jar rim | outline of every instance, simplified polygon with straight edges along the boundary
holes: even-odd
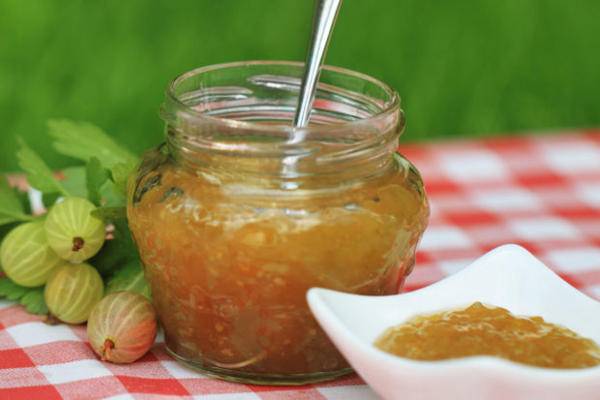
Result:
[[[282,131],[302,129],[309,131],[315,129],[322,131],[330,129],[350,128],[356,126],[375,123],[379,120],[386,118],[400,109],[401,100],[399,95],[392,87],[381,81],[366,74],[337,66],[323,65],[322,70],[352,77],[371,83],[383,91],[390,98],[383,102],[381,110],[365,118],[359,118],[337,124],[321,124],[315,127],[311,126],[300,128],[296,128],[291,125],[276,125],[260,122],[242,120],[216,116],[199,111],[182,101],[176,93],[177,88],[182,82],[191,77],[218,70],[258,65],[273,66],[304,67],[304,62],[280,60],[249,60],[215,64],[196,68],[185,72],[172,79],[165,90],[165,97],[182,111],[186,113],[188,117],[197,118],[217,124],[239,129],[259,129],[263,131]]]

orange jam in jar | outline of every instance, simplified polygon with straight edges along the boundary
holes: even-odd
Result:
[[[571,330],[545,321],[540,317],[520,317],[512,315],[508,310],[498,307],[489,307],[477,302],[465,309],[445,312],[428,316],[418,316],[403,324],[388,329],[375,341],[375,346],[386,352],[403,357],[420,360],[437,360],[482,355],[502,357],[520,363],[549,368],[582,368],[600,365],[600,348],[594,341],[580,336]]]
[[[349,366],[312,317],[305,299],[307,289],[317,286],[353,293],[380,295],[396,293],[413,267],[415,248],[425,228],[429,209],[418,172],[406,159],[394,152],[403,123],[397,94],[379,81],[347,70],[324,68],[309,128],[291,129],[302,64],[254,62],[203,68],[182,75],[171,84],[161,113],[166,121],[166,144],[146,154],[129,186],[128,219],[152,289],[153,300],[164,329],[167,348],[179,361],[221,378],[255,383],[290,384],[330,379],[350,372]]]

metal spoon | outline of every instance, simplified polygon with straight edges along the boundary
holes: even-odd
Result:
[[[295,127],[304,127],[308,125],[309,120],[321,67],[323,63],[335,22],[342,0],[316,0],[316,6],[310,45],[305,65],[304,75],[301,86],[298,104],[293,123]],[[305,133],[298,129],[294,134],[291,141],[295,143],[303,140]]]

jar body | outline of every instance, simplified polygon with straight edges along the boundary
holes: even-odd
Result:
[[[414,263],[415,248],[427,222],[427,203],[422,191],[422,182],[406,160],[398,157],[387,172],[367,182],[317,197],[291,195],[286,198],[247,196],[228,191],[228,185],[240,185],[243,177],[223,177],[204,171],[187,171],[159,151],[147,153],[145,163],[156,166],[130,184],[128,215],[132,232],[139,248],[156,307],[162,323],[168,348],[179,357],[220,373],[270,379],[278,375],[301,379],[344,371],[348,365],[313,319],[305,299],[306,291],[312,286],[368,295],[396,294]]]
[[[286,142],[283,146],[284,157],[273,156],[277,144],[261,143],[261,156],[247,143],[264,132],[245,128],[241,133],[237,125],[215,128],[214,121],[190,121],[185,118],[167,120],[167,144],[146,153],[136,175],[130,179],[128,191],[128,220],[152,290],[153,301],[164,330],[167,349],[180,361],[222,378],[239,381],[274,384],[296,384],[329,379],[350,372],[349,366],[311,315],[305,298],[308,288],[319,287],[366,295],[396,294],[414,265],[415,248],[427,224],[428,206],[420,176],[410,162],[394,152],[400,130],[398,112],[389,114],[389,122],[377,127],[376,141],[366,146],[363,138],[349,145],[342,124],[331,138],[330,132],[309,134],[310,150],[303,153]],[[190,142],[201,139],[201,149],[195,153],[181,142],[181,137]],[[226,141],[220,137],[223,132],[234,132]],[[362,125],[360,132],[369,131]]]

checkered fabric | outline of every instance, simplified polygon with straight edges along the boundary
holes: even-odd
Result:
[[[432,211],[430,225],[421,243],[416,268],[407,283],[407,290],[413,290],[425,286],[459,270],[488,250],[505,243],[517,243],[529,249],[568,282],[593,297],[600,298],[600,131],[566,133],[528,137],[524,136],[401,146],[401,150],[420,170],[426,183]],[[85,328],[81,326],[45,325],[39,317],[29,316],[20,306],[0,301],[0,399],[90,399],[94,398],[125,399],[189,398],[210,400],[291,399],[367,400],[378,398],[358,377],[349,377],[329,383],[299,387],[264,387],[229,383],[208,378],[180,366],[165,353],[161,339],[150,353],[134,364],[121,366],[98,361],[86,341]]]

